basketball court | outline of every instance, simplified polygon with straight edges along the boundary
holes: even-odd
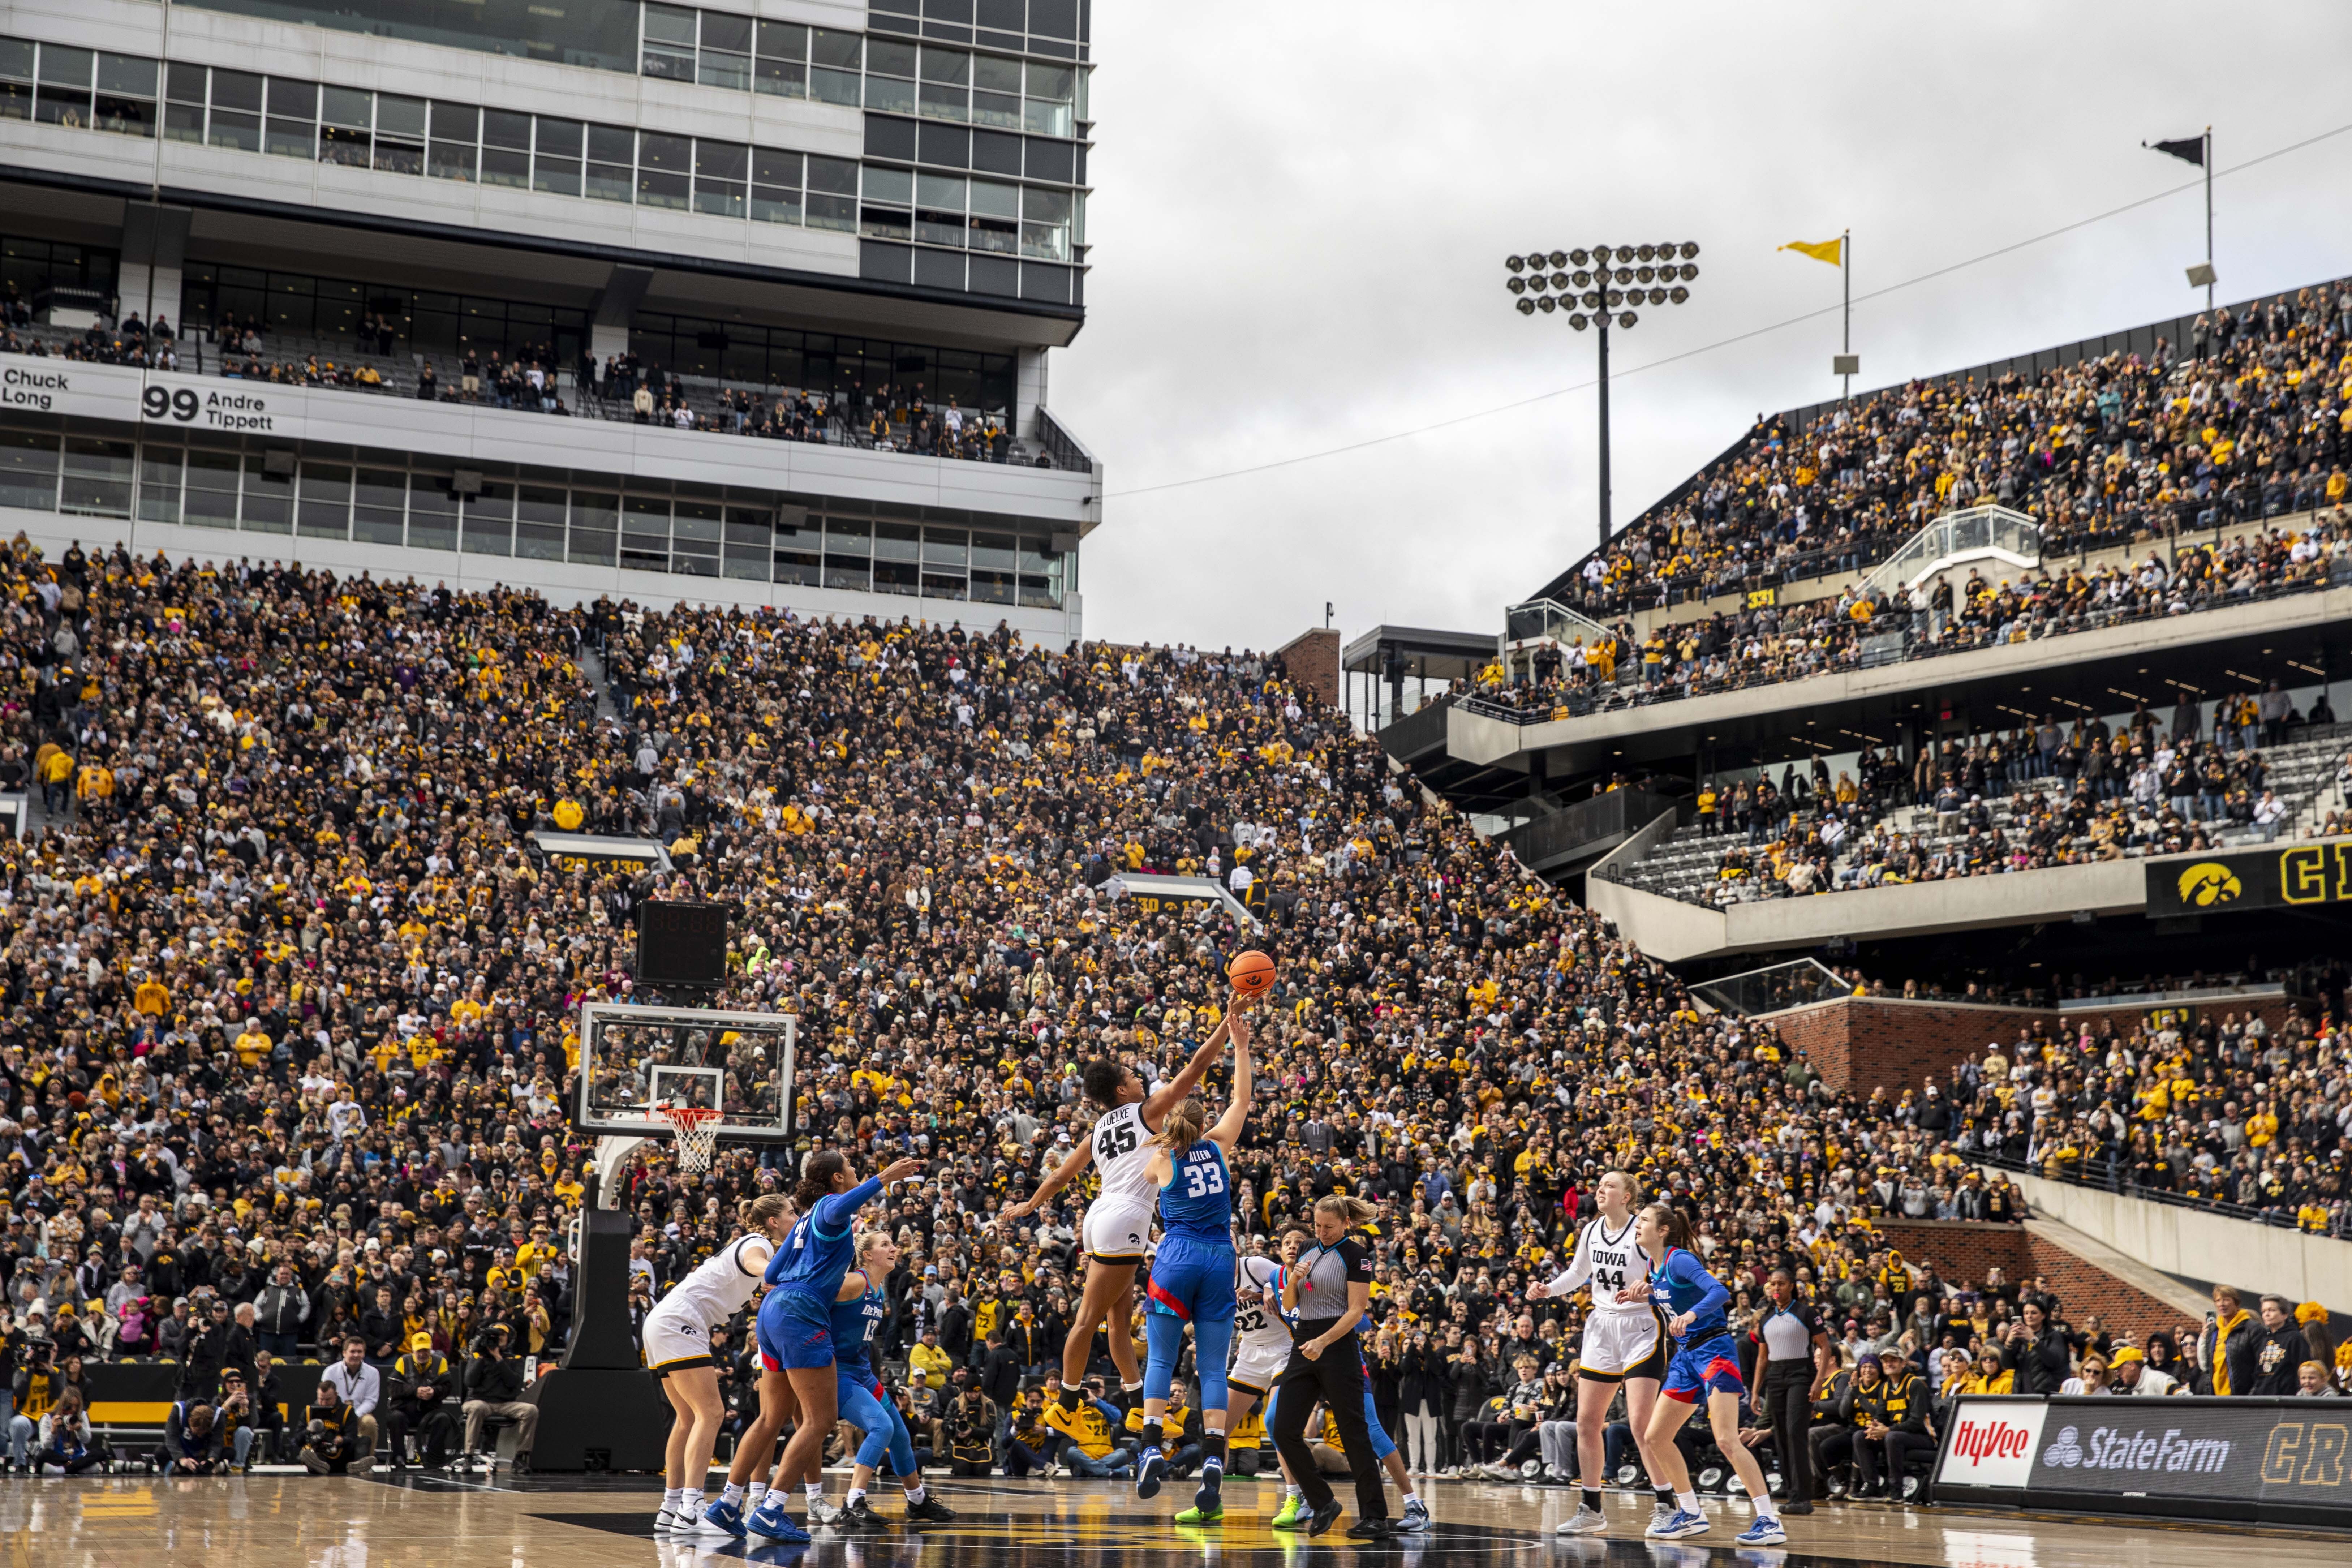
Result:
[[[409,1477],[0,1481],[0,1527],[10,1564],[123,1568],[195,1561],[249,1568],[689,1568],[708,1559],[866,1568],[962,1563],[1080,1568],[1105,1563],[1211,1564],[1252,1568],[1365,1558],[1423,1564],[1574,1565],[1578,1568],[1801,1568],[1807,1564],[1948,1564],[1958,1568],[2210,1568],[2219,1561],[2261,1562],[2262,1568],[2334,1568],[2347,1560],[2342,1535],[2209,1528],[2141,1521],[2084,1521],[1948,1510],[1831,1505],[1791,1522],[1787,1548],[1736,1548],[1730,1539],[1747,1521],[1745,1506],[1707,1500],[1712,1533],[1679,1542],[1645,1542],[1648,1494],[1612,1494],[1607,1537],[1555,1538],[1551,1529],[1575,1507],[1574,1490],[1437,1481],[1426,1488],[1437,1520],[1433,1534],[1360,1546],[1336,1533],[1311,1541],[1265,1527],[1282,1494],[1276,1485],[1228,1481],[1225,1522],[1207,1530],[1176,1529],[1167,1520],[1184,1500],[1139,1505],[1129,1485],[1113,1481],[942,1481],[940,1493],[961,1516],[947,1525],[845,1535],[822,1528],[806,1548],[698,1537],[679,1542],[652,1535],[657,1479],[554,1477],[479,1481]]]

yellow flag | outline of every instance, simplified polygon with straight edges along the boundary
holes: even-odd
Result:
[[[1793,250],[1817,260],[1834,266],[1842,266],[1843,237],[1822,242],[1791,242],[1779,248],[1785,250]]]

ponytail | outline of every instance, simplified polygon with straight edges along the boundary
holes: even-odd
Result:
[[[1314,1206],[1315,1214],[1341,1215],[1350,1230],[1361,1226],[1376,1217],[1379,1212],[1376,1206],[1360,1198],[1350,1195],[1334,1194],[1318,1200]]]
[[[811,1154],[803,1163],[801,1178],[793,1194],[793,1202],[803,1213],[810,1212],[820,1200],[831,1194],[833,1179],[849,1169],[846,1157],[837,1150],[824,1149]]]
[[[1207,1124],[1207,1110],[1202,1101],[1196,1097],[1190,1097],[1167,1112],[1161,1131],[1153,1141],[1158,1146],[1171,1152],[1181,1151],[1200,1140]]]
[[[1687,1212],[1663,1203],[1655,1203],[1641,1212],[1651,1216],[1664,1233],[1668,1247],[1696,1253],[1692,1226]]]
[[[738,1226],[743,1230],[764,1232],[776,1218],[791,1210],[792,1201],[784,1194],[772,1192],[739,1204],[737,1213]]]

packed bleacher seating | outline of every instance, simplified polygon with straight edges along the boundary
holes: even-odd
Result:
[[[2189,344],[2158,343],[2152,356],[2113,354],[2054,368],[2033,379],[2010,374],[1988,384],[1913,383],[1872,395],[1804,430],[1760,420],[1745,443],[1696,478],[1680,501],[1656,509],[1581,565],[1572,605],[1602,621],[1635,607],[1867,569],[1944,510],[1990,501],[2028,513],[2042,525],[2044,558],[2250,523],[2344,500],[2344,355],[2352,340],[2352,281],[2323,285],[2199,320]]]
[[[1695,800],[1696,820],[1634,863],[1609,869],[1630,886],[1710,906],[2240,846],[2289,837],[2325,837],[2345,832],[2344,789],[2352,763],[2324,694],[2307,716],[2290,701],[2273,724],[2256,717],[2264,695],[2221,699],[2225,720],[2200,740],[2203,705],[2189,703],[2170,733],[2143,711],[2110,732],[2103,721],[2040,724],[1948,743],[1908,775],[1868,748],[1832,782],[1826,765],[1704,785]]]
[[[1079,1295],[1075,1191],[1021,1223],[994,1223],[1084,1127],[1079,1064],[1108,1052],[1165,1074],[1218,1020],[1231,928],[1138,910],[1119,876],[1154,869],[1222,877],[1261,910],[1281,974],[1259,1038],[1265,1095],[1234,1161],[1248,1247],[1265,1247],[1318,1197],[1345,1190],[1379,1205],[1376,1381],[1382,1413],[1441,1418],[1445,1469],[1528,1462],[1518,1363],[1566,1363],[1582,1326],[1577,1301],[1527,1297],[1528,1280],[1559,1262],[1601,1171],[1618,1165],[1696,1217],[1701,1247],[1751,1314],[1774,1267],[1832,1310],[1848,1359],[1999,1347],[2025,1380],[2126,1343],[2194,1376],[2167,1324],[2070,1321],[2021,1282],[1951,1279],[1887,1246],[1879,1223],[1912,1213],[2017,1221],[2024,1206],[2006,1177],[1958,1158],[1959,1130],[1925,1100],[1838,1094],[1769,1025],[1707,1011],[1591,913],[1523,875],[1269,658],[1180,648],[1028,647],[1002,629],[803,620],[775,612],[555,606],[533,595],[71,551],[49,563],[20,538],[0,564],[14,701],[0,720],[0,783],[41,785],[33,832],[0,845],[0,1135],[7,1308],[0,1336],[19,1385],[48,1399],[59,1358],[168,1355],[183,1399],[157,1463],[310,1456],[314,1469],[402,1459],[422,1429],[329,1423],[222,1445],[236,1391],[265,1386],[271,1357],[348,1362],[338,1381],[400,1407],[420,1356],[462,1388],[500,1389],[563,1343],[575,1308],[563,1238],[593,1149],[567,1122],[576,1005],[634,995],[625,929],[644,900],[692,893],[741,901],[724,1004],[800,1014],[799,1123],[825,1144],[929,1158],[932,1171],[878,1217],[900,1235],[877,1355],[925,1433],[978,1430],[924,1410],[983,1398],[1009,1419],[990,1439],[994,1465],[1104,1466],[1036,1400]],[[640,1308],[725,1241],[735,1200],[789,1183],[789,1163],[731,1149],[698,1177],[652,1153],[631,1174]],[[659,836],[679,868],[660,878],[542,864],[528,835],[547,826]],[[757,1368],[739,1353],[725,1385],[740,1429]],[[2023,1363],[2011,1343],[2030,1321],[2044,1352]]]

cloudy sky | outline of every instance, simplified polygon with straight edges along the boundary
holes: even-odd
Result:
[[[2352,130],[2232,174],[2231,167],[2352,122],[2334,69],[2352,55],[2352,5],[2253,3],[2229,15],[2192,4],[1685,5],[1661,11],[1550,4],[1118,3],[1097,5],[1088,326],[1054,364],[1051,402],[1108,466],[1106,520],[1085,551],[1086,622],[1092,637],[1273,647],[1319,621],[1327,599],[1349,637],[1383,621],[1480,630],[1591,544],[1595,527],[1594,335],[1511,310],[1502,258],[1534,247],[1693,239],[1703,247],[1694,299],[1612,336],[1615,514],[1621,523],[1738,437],[1758,413],[1834,395],[1838,316],[1830,314],[1693,353],[1838,301],[1836,270],[1775,247],[1853,229],[1858,296],[2194,181],[2198,171],[2138,145],[2216,127],[2216,258],[2224,301],[2352,272]],[[2189,190],[1855,306],[1863,388],[2169,316],[2199,304],[2181,270],[2203,254],[2201,195]],[[1450,421],[1451,426],[1253,474],[1187,483]]]

